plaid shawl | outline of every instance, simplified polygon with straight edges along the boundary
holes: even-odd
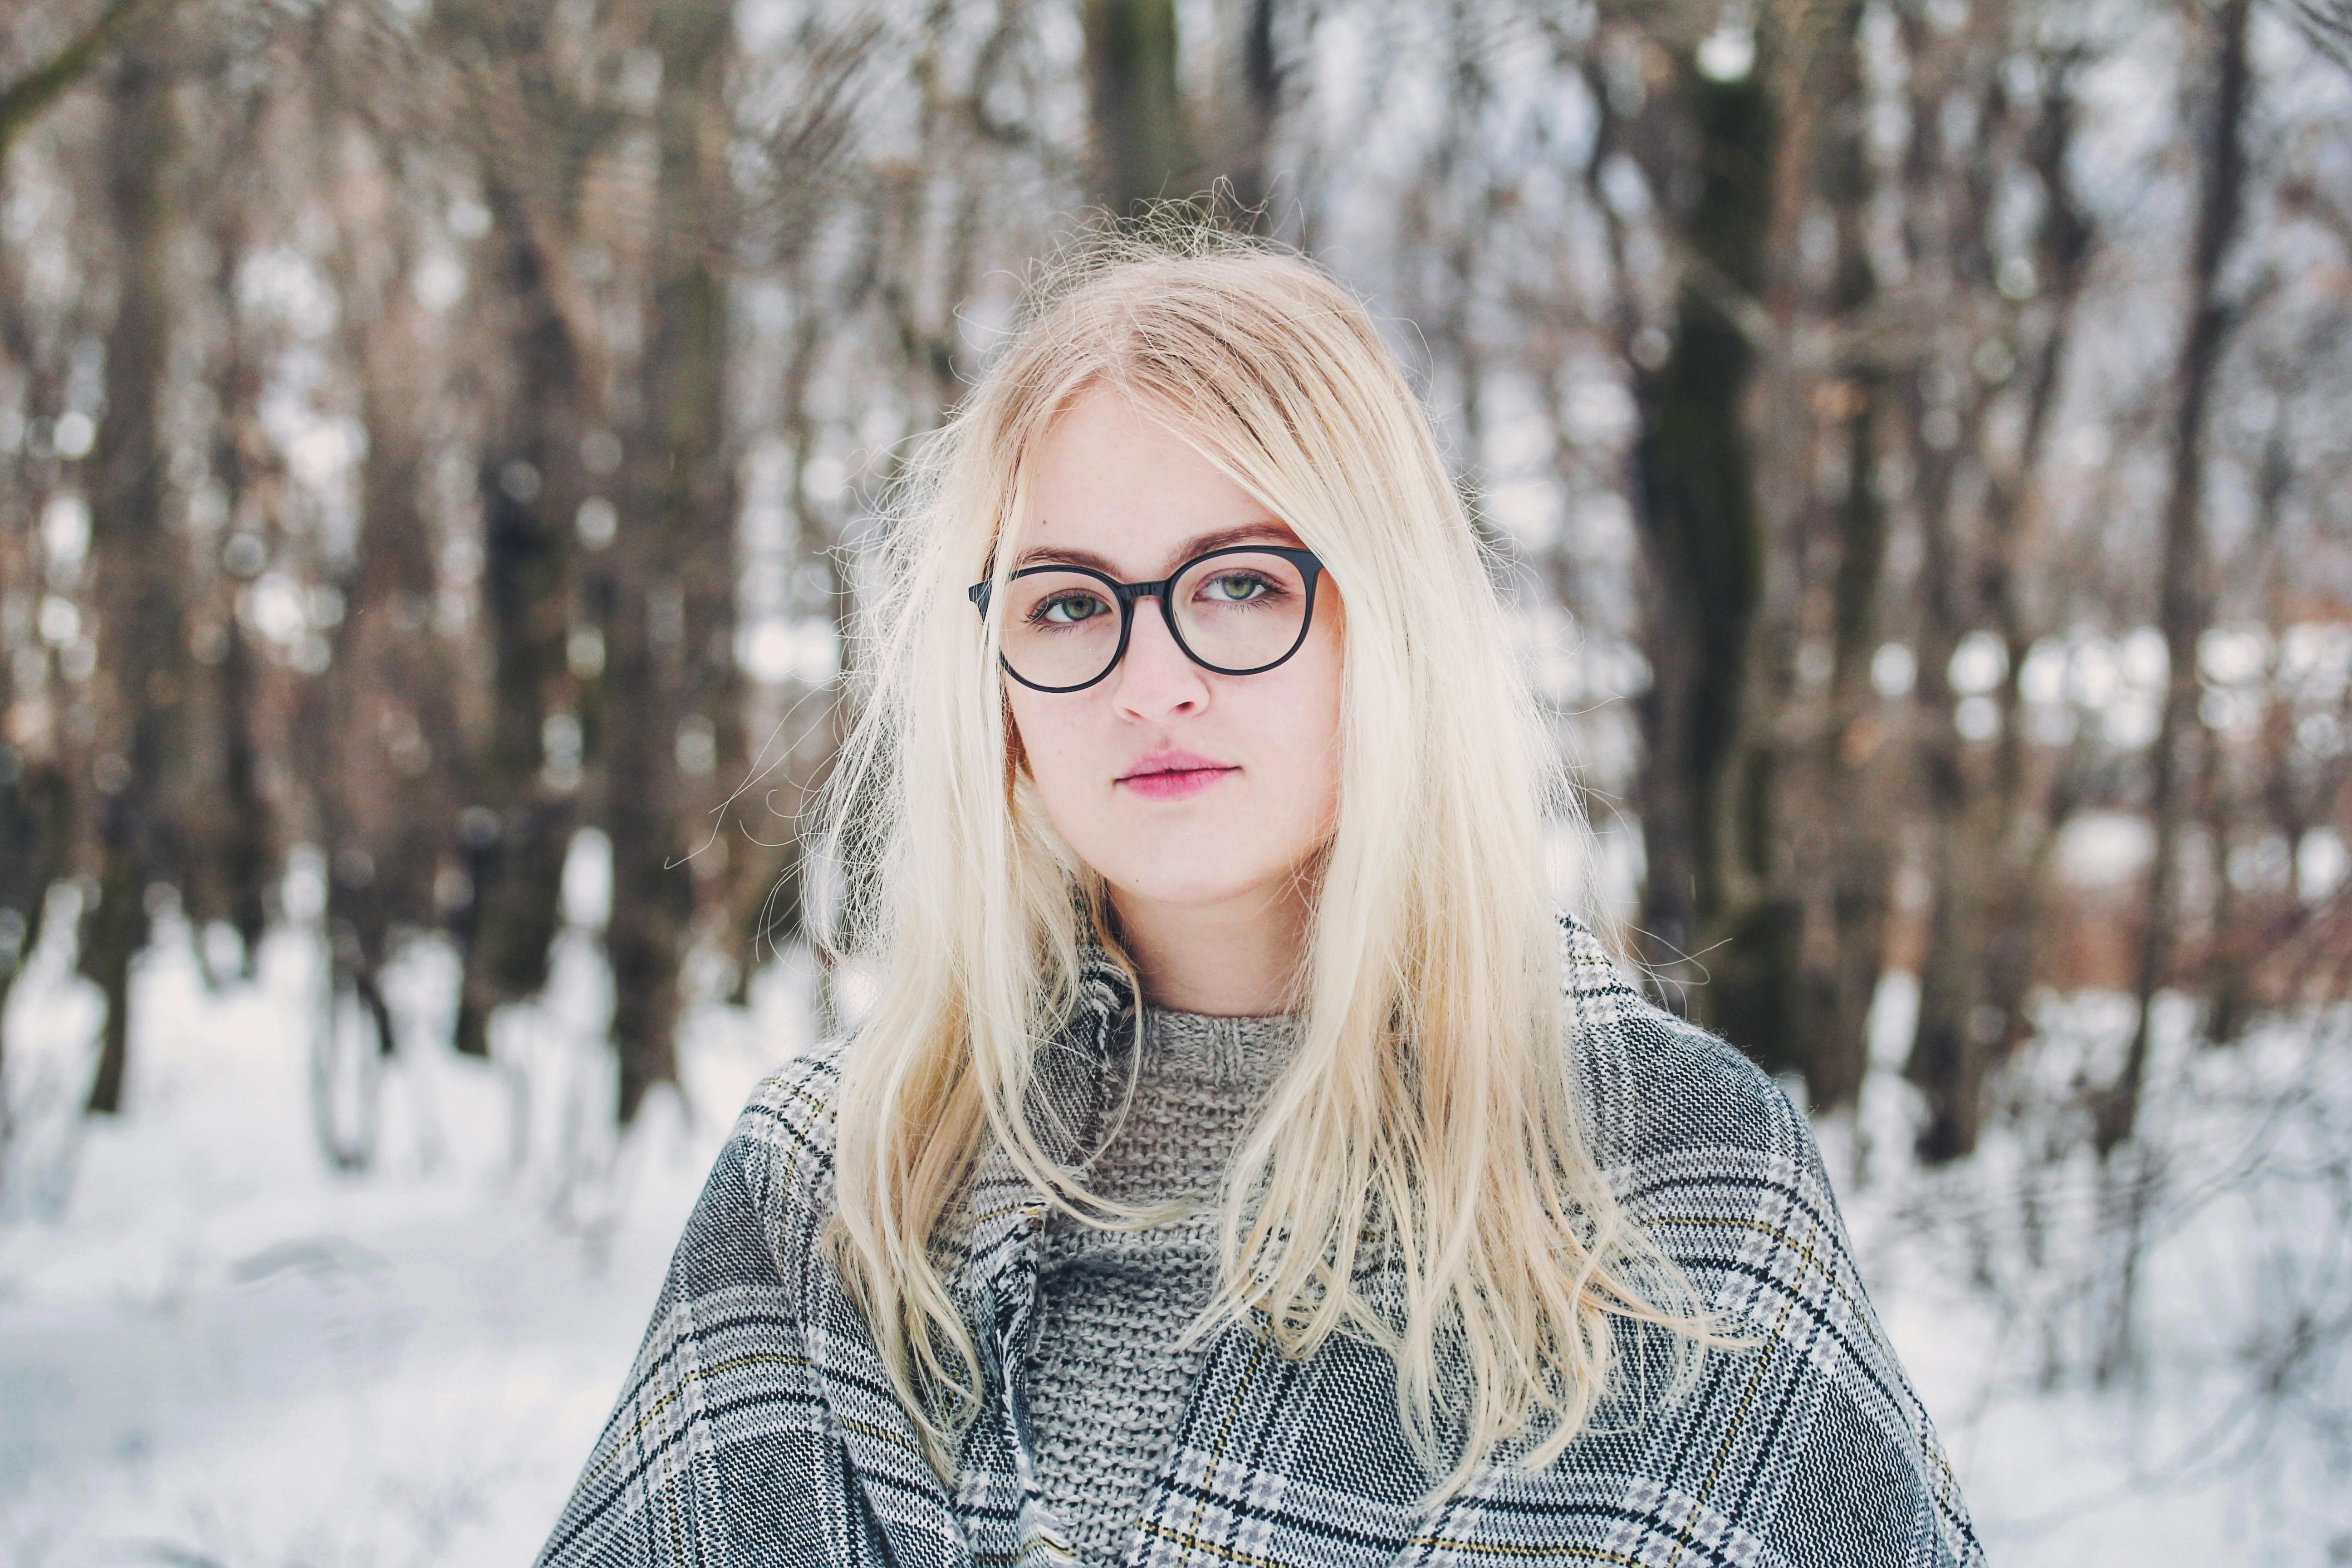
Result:
[[[1214,1338],[1165,1466],[1129,1538],[1125,1568],[1315,1568],[1363,1564],[1867,1565],[1980,1564],[1983,1559],[1948,1463],[1867,1301],[1807,1121],[1767,1078],[1729,1047],[1652,1005],[1622,979],[1589,931],[1564,921],[1567,985],[1596,1152],[1631,1215],[1649,1227],[1746,1348],[1707,1352],[1696,1391],[1671,1404],[1621,1397],[1545,1470],[1499,1461],[1434,1509],[1419,1503],[1429,1480],[1401,1438],[1392,1368],[1380,1352],[1339,1335],[1302,1361],[1286,1360],[1242,1324]],[[982,1349],[987,1410],[964,1436],[953,1490],[932,1471],[819,1237],[828,1211],[838,1046],[793,1061],[755,1090],[689,1221],[618,1405],[540,1560],[544,1568],[735,1565],[1049,1565],[1071,1561],[1031,1475],[1018,1378],[1036,1296],[1034,1247],[1046,1208],[1000,1154],[976,1171],[956,1282]],[[1090,968],[1065,1045],[1080,1062],[1107,1060],[1134,999],[1108,963]],[[1667,1346],[1650,1329],[1623,1330],[1633,1388],[1656,1387]]]

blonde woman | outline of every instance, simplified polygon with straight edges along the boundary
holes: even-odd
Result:
[[[626,1389],[541,1560],[548,1564],[853,1564],[1958,1563],[1981,1558],[1950,1470],[1864,1297],[1805,1120],[1743,1058],[1640,999],[1582,925],[1555,916],[1541,880],[1548,751],[1473,531],[1420,406],[1361,306],[1304,259],[1201,238],[1154,254],[1112,247],[1057,273],[976,392],[930,443],[899,515],[861,665],[872,677],[834,795],[833,863],[849,868],[855,940],[882,987],[854,1038],[793,1061],[754,1094],[689,1224]]]

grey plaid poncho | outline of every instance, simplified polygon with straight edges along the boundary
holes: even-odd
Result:
[[[1341,1565],[1943,1565],[1983,1562],[1951,1470],[1865,1297],[1807,1122],[1769,1079],[1727,1046],[1650,1005],[1622,979],[1589,931],[1566,921],[1568,989],[1596,1152],[1632,1217],[1648,1226],[1746,1348],[1708,1352],[1696,1391],[1674,1404],[1605,1409],[1555,1465],[1537,1472],[1500,1460],[1434,1509],[1420,1505],[1429,1479],[1400,1436],[1392,1371],[1380,1352],[1339,1335],[1305,1361],[1286,1361],[1241,1324],[1213,1339],[1163,1470],[1129,1536],[1126,1568],[1338,1568]],[[1070,1562],[1031,1474],[1019,1384],[1036,1291],[1035,1242],[1046,1208],[1000,1154],[976,1173],[956,1282],[982,1351],[988,1412],[964,1436],[953,1494],[926,1462],[860,1318],[818,1242],[829,1205],[837,1047],[793,1061],[754,1092],[691,1217],[617,1406],[540,1561],[547,1568],[734,1565],[1045,1565]],[[1103,1061],[1134,1000],[1106,963],[1087,973],[1066,1045]],[[1662,1345],[1627,1330],[1635,1373]]]

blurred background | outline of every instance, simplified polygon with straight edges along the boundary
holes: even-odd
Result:
[[[1729,1036],[1811,1109],[1875,1294],[2000,1563],[2352,1563],[2352,7],[2326,0],[8,0],[0,40],[0,1564],[418,1564],[526,1560],[587,1455],[707,1165],[751,1081],[855,1014],[857,982],[810,955],[796,832],[837,742],[876,499],[990,356],[1029,269],[1100,214],[1200,192],[1218,220],[1305,247],[1368,297],[1437,412],[1596,833],[1559,857],[1677,1006]]]

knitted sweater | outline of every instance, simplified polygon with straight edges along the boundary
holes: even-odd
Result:
[[[1207,1347],[1177,1342],[1214,1295],[1218,1272],[1218,1201],[1222,1180],[1252,1117],[1292,1054],[1297,1026],[1290,1017],[1224,1018],[1146,1008],[1132,1102],[1112,1138],[1088,1169],[1088,1185],[1102,1197],[1136,1205],[1184,1201],[1183,1214],[1150,1229],[1107,1229],[1055,1213],[1040,1240],[1038,1321],[1025,1384],[1038,1479],[1048,1506],[1086,1563],[1100,1568],[1121,1563],[1149,1487],[1162,1468]],[[1108,1076],[1110,1095],[1123,1089],[1128,1063],[1123,1053]]]

